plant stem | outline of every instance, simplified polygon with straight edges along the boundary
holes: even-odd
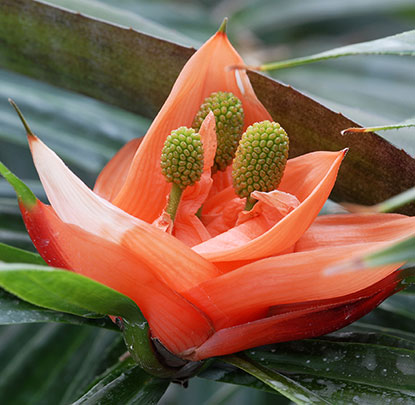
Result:
[[[180,201],[183,190],[177,184],[173,183],[168,202],[167,206],[166,211],[170,216],[172,220],[173,221],[174,221],[176,214]]]
[[[253,208],[257,201],[257,200],[254,199],[249,196],[246,200],[245,211],[249,211]]]

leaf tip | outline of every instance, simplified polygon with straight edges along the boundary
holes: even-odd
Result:
[[[226,34],[227,25],[228,21],[228,17],[225,17],[222,22],[217,32],[217,33]]]
[[[15,102],[10,98],[8,98],[9,103],[11,104],[16,111],[25,129],[28,136],[35,136],[31,129],[30,128],[21,111]]]
[[[0,161],[0,173],[5,179],[14,189],[17,195],[19,202],[23,204],[23,206],[29,209],[33,207],[37,202],[37,198],[29,188],[16,176]]]

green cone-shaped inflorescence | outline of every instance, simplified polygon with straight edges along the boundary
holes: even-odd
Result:
[[[224,171],[232,162],[242,134],[244,122],[244,114],[241,101],[230,92],[215,92],[205,99],[198,112],[195,118],[192,127],[198,131],[202,123],[211,110],[214,113],[216,122],[217,148],[214,164],[212,168],[213,174],[219,170]]]
[[[204,160],[203,155],[203,147],[200,135],[193,129],[185,127],[181,127],[171,132],[167,138],[161,154],[161,164],[162,172],[168,181],[178,185],[182,189],[192,185],[199,180],[203,171]]]
[[[289,145],[289,139],[284,129],[277,122],[263,121],[249,126],[240,141],[233,164],[233,168],[232,175],[235,192],[242,198],[247,197],[254,191],[268,192],[277,188],[281,180],[288,157]]]

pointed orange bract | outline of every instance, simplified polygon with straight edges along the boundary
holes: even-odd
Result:
[[[345,154],[345,150],[338,152],[317,152],[302,156],[288,161],[279,190],[294,195],[302,203],[280,221],[270,228],[269,223],[260,215],[237,226],[207,241],[193,247],[196,252],[210,261],[215,262],[241,260],[250,260],[277,254],[293,245],[309,227],[318,214],[328,197],[334,185],[338,170]],[[295,183],[294,177],[301,179]]]
[[[218,32],[199,49],[189,60],[180,74],[168,98],[149,129],[140,148],[135,156],[125,183],[117,196],[114,200],[114,204],[132,215],[151,223],[160,215],[165,205],[170,186],[163,177],[160,167],[160,155],[165,140],[171,131],[181,126],[190,127],[196,114],[205,98],[215,91],[224,91],[231,92],[242,101],[245,117],[245,127],[257,121],[271,119],[269,114],[258,100],[247,77],[246,72],[237,70],[228,70],[229,66],[243,63],[241,58],[232,46],[224,32]]]

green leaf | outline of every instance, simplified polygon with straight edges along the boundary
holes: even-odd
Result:
[[[21,300],[14,296],[0,289],[0,325],[5,325],[29,323],[43,323],[47,322],[60,323],[65,323],[77,325],[87,325],[96,326],[112,330],[119,331],[118,327],[108,318],[91,319],[73,315],[66,313],[54,311],[33,305]]]
[[[0,5],[0,39],[5,44],[0,50],[2,66],[91,96],[148,117],[154,116],[167,96],[174,81],[187,59],[193,54],[192,50],[136,32],[52,7],[46,4],[25,0],[17,3],[11,0],[7,0]],[[378,203],[413,186],[413,174],[415,170],[415,160],[373,134],[368,134],[364,142],[357,136],[342,137],[339,131],[357,124],[319,104],[291,88],[251,71],[250,77],[255,90],[275,120],[281,123],[290,136],[291,157],[321,149],[338,150],[349,147],[350,151],[343,164],[332,197],[337,200],[350,201],[367,205]],[[408,214],[415,213],[415,203],[401,210]],[[356,187],[357,177],[364,186]],[[94,33],[85,38],[84,32]],[[66,21],[64,28],[58,21]],[[125,67],[120,72],[119,66]]]
[[[30,252],[25,250],[21,249],[1,243],[0,244],[0,262],[2,261],[10,263],[14,262],[23,263],[43,265],[46,264],[39,254]]]
[[[79,398],[88,386],[102,373],[110,366],[117,362],[120,355],[125,352],[125,347],[120,334],[111,331],[83,326],[61,325],[56,324],[40,325],[28,325],[4,326],[0,327],[0,362],[2,366],[0,372],[0,403],[11,405],[19,405],[23,404],[40,405],[47,404],[66,405]]]
[[[364,265],[374,267],[392,263],[406,262],[415,264],[415,236],[398,243],[385,249],[383,249],[365,256],[363,260]]]
[[[388,130],[415,127],[415,117],[414,117],[398,123],[385,125],[368,127],[360,128],[348,128],[341,131],[342,135],[344,135],[348,133],[359,133],[374,132]]]
[[[119,404],[138,405],[157,404],[165,392],[169,384],[169,380],[157,378],[146,373],[138,366],[131,366],[131,362],[127,361],[125,366],[122,364],[116,367],[96,384],[84,395],[72,405],[94,405],[98,403],[102,405],[110,405],[114,404],[114,397]]]
[[[104,285],[83,276],[70,271],[50,267],[22,264],[0,264],[0,286],[22,299],[35,305],[84,317],[98,318],[107,315],[123,317],[123,331],[125,340],[134,358],[141,367],[163,377],[173,375],[177,370],[166,368],[158,359],[155,354],[149,338],[150,334],[149,326],[137,305],[128,297]]]
[[[19,201],[21,201],[28,209],[36,204],[36,198],[30,189],[17,177],[0,161],[0,174],[8,181],[10,185],[12,185],[16,192]]]
[[[258,378],[268,386],[260,384],[240,371],[217,362],[212,368],[203,372],[200,377],[244,385],[268,391],[274,381],[279,392],[283,393],[287,386],[277,384],[285,377],[290,383],[290,390],[284,394],[297,404],[310,403],[350,404],[354,402],[372,404],[378,404],[387,399],[393,402],[400,398],[408,403],[414,400],[415,380],[415,343],[386,333],[361,333],[340,331],[322,338],[277,344],[243,352],[250,360],[243,359],[242,363],[225,361]],[[300,396],[302,391],[306,398]],[[297,392],[297,397],[292,393]]]
[[[118,7],[111,6],[102,2],[91,0],[87,2],[80,0],[49,0],[48,3],[73,11],[99,19],[103,20],[145,33],[157,37],[162,38],[187,46],[197,46],[199,43],[188,37],[181,34],[175,30],[167,28],[154,22],[142,17],[137,14],[129,12]]]
[[[0,285],[8,291],[28,302],[39,306],[80,316],[99,317],[106,314],[126,317],[132,319],[140,318],[140,311],[132,300],[110,288],[81,275],[65,270],[50,267],[25,264],[0,264]]]
[[[312,404],[330,404],[323,398],[297,383],[290,378],[274,370],[267,367],[264,367],[256,362],[241,356],[225,356],[222,360],[248,373],[264,383],[274,390],[280,393],[299,405]]]
[[[38,197],[42,198],[44,193],[38,181],[27,180],[29,175],[35,176],[26,139],[25,133],[16,114],[7,101],[8,96],[14,98],[24,113],[35,133],[68,163],[73,170],[92,186],[98,172],[109,159],[127,142],[135,137],[143,136],[149,125],[149,120],[83,96],[72,93],[25,77],[0,70],[0,118],[2,124],[0,128],[0,141],[3,145],[0,159],[10,166],[13,154],[17,154],[20,158],[20,170],[26,168],[24,176],[26,182]],[[0,191],[6,196],[7,191],[0,187]],[[26,155],[27,160],[23,161]]]
[[[398,208],[415,201],[415,186],[406,191],[378,204],[371,206],[365,206],[354,204],[343,204],[344,207],[351,212],[390,212],[395,210]]]
[[[324,60],[337,58],[345,56],[358,55],[387,55],[410,56],[415,56],[415,30],[413,30],[371,41],[364,42],[337,48],[310,56],[292,59],[284,61],[267,63],[260,66],[259,70],[264,71],[268,71],[292,67],[296,66]]]

